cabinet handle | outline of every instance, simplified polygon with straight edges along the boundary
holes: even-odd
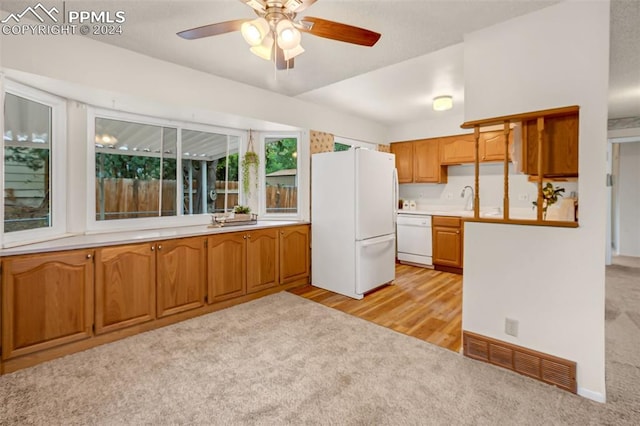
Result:
[[[250,240],[251,236],[252,235],[248,235],[247,239],[248,237]]]
[[[456,231],[456,234],[459,234],[460,232],[461,231]]]
[[[87,259],[91,259],[92,258],[92,254],[87,254],[86,257]]]
[[[246,241],[247,237],[246,235],[242,237],[244,238],[242,239],[245,239]]]
[[[154,251],[155,250],[155,246],[153,244],[151,247],[151,251]]]
[[[162,249],[162,245],[159,245],[158,248],[158,250],[161,250]]]

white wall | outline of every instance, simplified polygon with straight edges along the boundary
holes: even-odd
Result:
[[[315,129],[373,143],[386,143],[386,129],[379,124],[296,99],[221,78],[188,68],[156,59],[81,36],[1,36],[0,64],[8,76],[28,84],[45,85],[47,90],[55,94],[97,106],[156,116],[186,120],[239,128],[253,127],[263,130],[285,130],[287,126],[304,129]]]
[[[463,115],[450,115],[448,111],[444,111],[441,118],[434,120],[421,120],[391,127],[388,131],[388,141],[392,143],[396,142],[438,137],[445,136],[472,133],[473,129],[461,129],[460,125],[465,121]]]
[[[618,247],[618,254],[628,256],[640,256],[640,189],[638,185],[640,182],[640,142],[620,143],[619,172],[617,179],[618,191],[617,195],[618,205],[618,228],[619,232]]]
[[[579,394],[602,402],[605,397],[604,328],[604,258],[606,215],[605,175],[609,42],[609,1],[567,1],[465,36],[465,121],[571,105],[580,105],[579,187],[580,197],[580,227],[575,229],[474,223],[465,225],[465,273],[463,281],[463,329],[576,361]],[[519,337],[511,337],[504,333],[505,316],[519,320]]]

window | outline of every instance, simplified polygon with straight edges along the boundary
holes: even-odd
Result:
[[[184,129],[182,133],[183,214],[218,213],[230,211],[238,202],[238,156],[240,141],[240,137],[225,134]]]
[[[186,124],[125,113],[104,110],[90,114],[93,154],[89,154],[90,161],[95,161],[95,182],[89,183],[90,198],[95,205],[95,216],[91,205],[89,229],[107,230],[113,227],[109,222],[118,221],[118,228],[148,228],[200,224],[210,221],[209,214],[229,211],[236,205],[241,194],[238,188],[238,154],[244,132],[196,124]]]
[[[298,211],[298,137],[267,137],[264,140],[265,176],[264,183],[265,181],[265,210],[267,214],[282,214],[297,215]]]
[[[24,241],[25,232],[29,233],[29,239],[37,239],[41,236],[65,233],[65,207],[66,199],[64,190],[65,176],[64,160],[66,153],[65,131],[66,127],[64,101],[53,96],[7,81],[7,91],[4,96],[3,165],[3,229],[5,242]]]
[[[95,120],[95,189],[96,217],[97,221],[176,215],[177,155],[177,129],[98,117]]]
[[[334,142],[334,150],[335,152],[344,151],[351,149],[351,145],[346,144],[338,142]]]

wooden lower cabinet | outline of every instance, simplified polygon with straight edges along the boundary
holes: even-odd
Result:
[[[246,294],[246,233],[228,233],[208,237],[208,303],[213,303],[241,296]]]
[[[309,225],[295,225],[213,235],[89,249],[2,257],[1,332],[2,359],[0,372],[5,373],[37,364],[41,362],[213,311],[303,283],[309,276]]]
[[[96,250],[95,260],[95,333],[100,334],[116,330],[152,320],[156,318],[156,264],[155,243],[138,244],[101,248]]]
[[[463,239],[462,222],[459,217],[439,216],[432,217],[432,229],[433,261],[434,265],[462,269],[463,265]]]
[[[279,232],[280,234],[280,253],[279,257],[280,261],[280,266],[279,270],[280,274],[279,284],[285,284],[310,277],[309,276],[310,264],[309,254],[310,244],[309,238],[310,234],[308,225],[301,225],[282,228]]]
[[[203,306],[204,304],[206,281],[205,277],[206,265],[205,238],[199,237],[180,239],[168,240],[157,243],[157,273],[156,277],[157,287],[157,317],[162,317]]]
[[[278,272],[278,229],[274,228],[253,231],[247,234],[246,260],[247,272],[247,293],[252,293],[277,286],[279,277]]]
[[[67,252],[21,256],[3,260],[2,283],[2,356],[4,360],[92,337],[94,295],[93,290],[93,250],[78,250]]]
[[[278,285],[278,228],[272,228],[259,230],[231,233],[208,237],[208,302],[213,303],[274,287]]]

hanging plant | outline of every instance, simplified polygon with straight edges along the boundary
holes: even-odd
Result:
[[[251,184],[250,186],[251,170],[253,169],[255,175],[257,176],[259,163],[260,162],[258,154],[254,151],[253,142],[253,137],[251,129],[249,132],[249,141],[247,149],[243,157],[241,164],[243,176],[243,189],[246,197],[250,194]],[[257,188],[257,181],[254,186]]]

